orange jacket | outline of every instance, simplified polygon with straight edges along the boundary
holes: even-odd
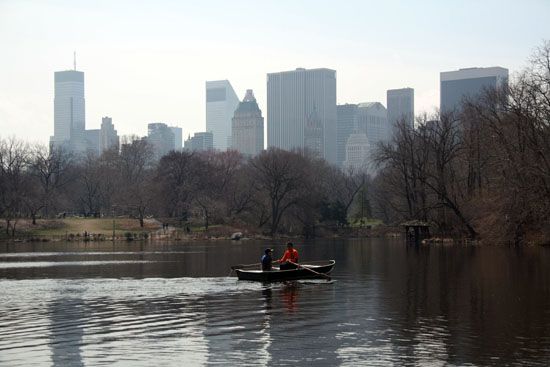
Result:
[[[282,263],[289,261],[296,263],[298,262],[298,253],[296,249],[292,248],[293,249],[287,249],[284,254],[282,258],[278,261]]]

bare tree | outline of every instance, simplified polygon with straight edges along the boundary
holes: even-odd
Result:
[[[157,208],[157,213],[170,217],[178,217],[185,220],[190,206],[192,197],[199,185],[197,172],[198,168],[198,158],[195,153],[185,152],[178,152],[172,151],[167,155],[162,157],[157,168],[154,188],[156,197]]]
[[[270,148],[251,160],[250,163],[254,173],[254,177],[257,190],[267,196],[270,204],[270,210],[271,224],[270,233],[273,237],[277,232],[279,224],[284,213],[291,207],[297,204],[301,194],[303,193],[304,184],[308,178],[304,169],[305,161],[302,155],[296,152],[290,152],[274,148]]]
[[[119,193],[117,196],[120,201],[120,206],[125,208],[130,212],[136,213],[141,227],[144,227],[144,219],[146,211],[149,208],[151,196],[151,185],[153,154],[153,149],[145,139],[141,139],[134,137],[128,137],[123,143],[118,161],[119,183]]]
[[[120,188],[118,186],[120,182],[119,177],[118,166],[119,152],[117,148],[113,148],[103,152],[99,160],[99,166],[98,168],[100,172],[99,177],[101,189],[99,193],[99,199],[102,211],[107,212],[111,211],[117,199],[117,192]]]
[[[377,163],[385,169],[381,173],[386,177],[381,182],[387,185],[386,190],[393,190],[393,196],[386,192],[385,197],[390,199],[388,204],[393,206],[393,210],[400,212],[403,219],[420,219],[427,220],[431,211],[437,210],[431,219],[439,223],[442,229],[447,230],[450,223],[446,214],[449,209],[469,235],[474,238],[477,234],[465,207],[470,198],[464,191],[467,179],[463,168],[464,136],[459,120],[453,113],[420,119],[418,129],[414,130],[408,127],[403,123],[399,125],[393,142],[381,145],[378,149],[376,157]]]
[[[400,217],[407,219],[421,219],[426,220],[430,208],[427,203],[426,182],[426,175],[429,158],[429,147],[427,135],[431,128],[431,122],[425,114],[419,118],[418,123],[420,127],[417,131],[413,129],[404,121],[398,123],[395,135],[390,143],[380,145],[375,155],[375,161],[379,166],[384,168],[382,175],[386,177],[377,182],[384,183],[375,190],[375,196],[385,198],[379,201],[380,206],[391,206],[393,211],[400,213]]]
[[[80,163],[78,171],[79,200],[84,209],[86,215],[91,214],[96,215],[100,212],[101,206],[101,193],[103,189],[102,184],[102,171],[101,162],[95,154],[91,153],[86,155]]]
[[[0,214],[3,216],[6,223],[6,234],[9,234],[11,228],[11,236],[15,235],[17,220],[21,216],[23,199],[26,193],[27,179],[26,170],[28,166],[29,150],[26,144],[13,138],[5,140],[0,138]]]
[[[206,230],[214,216],[218,222],[222,222],[224,217],[230,217],[232,209],[230,197],[234,196],[233,190],[240,190],[236,184],[237,177],[243,162],[241,154],[236,151],[217,152],[211,151],[203,152],[199,155],[200,167],[197,171],[198,176],[201,184],[198,186],[193,198],[194,205],[202,214]]]
[[[36,145],[32,151],[32,160],[30,170],[31,175],[34,177],[36,187],[34,188],[32,200],[28,200],[28,204],[33,220],[34,224],[36,215],[40,210],[46,218],[51,215],[51,210],[55,209],[57,198],[68,183],[75,179],[72,173],[74,166],[74,158],[62,148],[52,148],[48,150],[44,145]]]
[[[550,215],[550,42],[546,41],[534,54],[527,69],[522,73],[507,87],[487,92],[482,98],[468,101],[466,107],[484,127],[484,145],[489,147],[491,153],[487,168],[487,186],[481,210],[486,209],[485,220],[480,221],[484,236],[499,242],[525,243],[530,235],[537,232],[540,238],[550,235],[550,225],[546,219]]]
[[[460,161],[463,145],[463,131],[459,125],[460,121],[453,113],[448,113],[440,116],[437,122],[428,127],[429,133],[425,142],[430,148],[430,159],[428,168],[423,176],[423,181],[429,189],[437,195],[438,204],[443,210],[447,208],[451,210],[465,228],[471,238],[475,238],[477,234],[472,224],[472,218],[469,218],[462,206],[469,199],[464,191],[465,183],[465,176]],[[445,217],[440,212],[439,217]]]

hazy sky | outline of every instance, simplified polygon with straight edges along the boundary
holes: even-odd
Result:
[[[415,112],[432,111],[439,103],[439,72],[474,66],[504,66],[515,72],[522,68],[534,48],[550,37],[550,0],[496,1],[321,1],[237,1],[52,1],[0,0],[0,136],[12,136],[46,143],[53,132],[53,72],[72,68],[73,50],[77,51],[77,69],[85,72],[86,128],[99,128],[102,116],[111,116],[119,134],[146,134],[147,122],[163,122],[182,127],[184,135],[205,129],[204,81],[228,78],[241,99],[247,88],[253,89],[265,117],[266,113],[266,73],[293,69],[325,67],[337,70],[337,103],[379,101],[386,105],[386,89],[410,86],[415,88]]]

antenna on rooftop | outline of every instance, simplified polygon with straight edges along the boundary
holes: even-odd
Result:
[[[74,69],[76,72],[76,51],[75,50],[73,55],[74,57],[73,63],[74,61]]]

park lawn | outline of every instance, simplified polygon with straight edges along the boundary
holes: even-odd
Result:
[[[26,233],[37,236],[56,236],[68,234],[82,234],[86,232],[90,234],[101,234],[108,235],[112,234],[113,228],[113,218],[64,218],[66,219],[46,220],[38,220],[36,227],[29,223],[22,223],[19,229]],[[138,219],[122,218],[115,218],[115,229],[119,236],[124,232],[148,232],[160,229],[162,226],[156,219],[144,219],[144,228],[140,227]]]
[[[357,219],[350,221],[350,226],[354,228],[358,228],[364,226],[368,226],[375,227],[379,225],[383,224],[383,221],[378,219],[366,218],[365,216],[364,221],[364,222],[361,226],[360,220]]]

